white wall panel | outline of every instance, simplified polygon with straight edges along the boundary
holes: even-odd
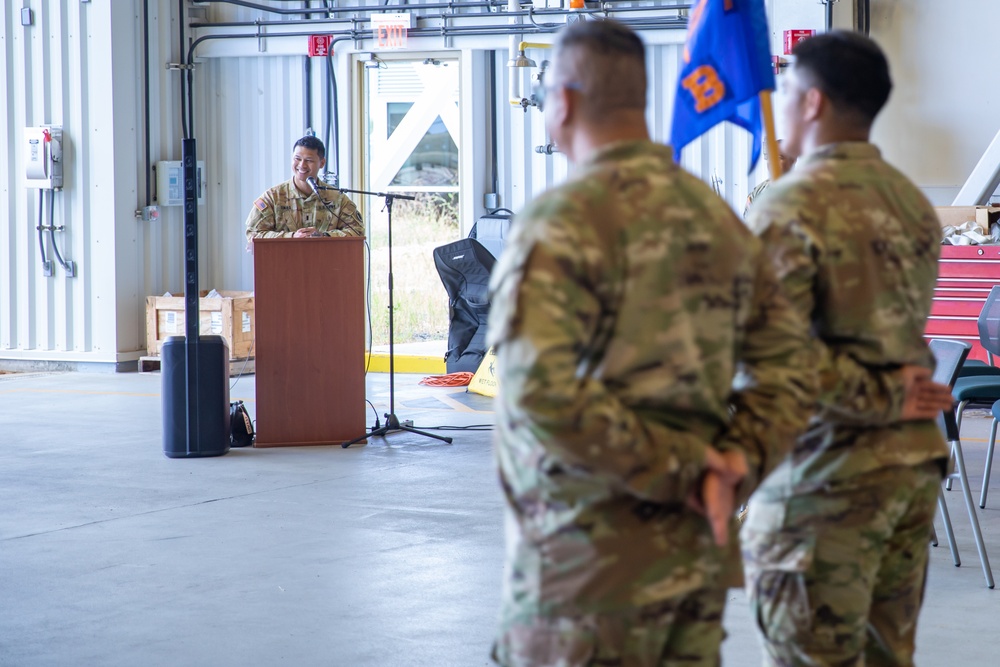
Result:
[[[195,102],[198,106],[196,133],[199,140],[199,152],[205,159],[210,181],[206,202],[202,210],[203,285],[227,289],[252,289],[252,258],[246,251],[245,221],[253,201],[266,189],[291,177],[290,157],[292,144],[304,134],[304,94],[302,58],[282,57],[216,59],[206,60],[198,71]],[[314,89],[313,99],[321,98],[322,89]],[[314,70],[322,67],[318,59]],[[317,134],[322,135],[322,128],[316,127]]]
[[[501,169],[501,204],[516,211],[532,198],[553,185],[565,179],[568,168],[564,155],[540,155],[534,148],[548,144],[541,113],[532,107],[526,114],[520,107],[506,103],[510,69],[505,66],[510,54],[502,50],[498,55],[497,90],[500,134],[499,139]],[[740,213],[749,190],[762,176],[748,175],[751,142],[749,134],[725,123],[684,148],[681,165],[710,184],[714,176],[721,179],[721,194]],[[649,82],[647,120],[653,140],[668,143],[677,78],[680,67],[681,45],[669,44],[647,47],[647,71]]]
[[[1000,128],[1000,90],[992,82],[998,58],[995,26],[1000,18],[1000,4],[994,0],[964,0],[960,2],[873,0],[871,12],[872,35],[887,51],[894,82],[894,89],[887,105],[874,127],[874,140],[883,150],[888,160],[917,182],[937,205],[949,205]]]
[[[5,210],[0,229],[0,358],[118,362],[120,333],[116,295],[130,288],[117,272],[117,263],[134,261],[136,253],[127,249],[127,238],[119,239],[119,229],[126,230],[134,203],[129,191],[134,188],[134,100],[130,94],[116,98],[115,87],[136,74],[126,64],[134,60],[134,45],[118,38],[134,34],[134,14],[128,4],[116,14],[108,3],[50,2],[36,1],[3,4],[0,38],[0,57],[4,69],[1,142],[8,158],[0,168],[0,209]],[[56,235],[63,257],[76,263],[78,277],[70,278],[58,264],[52,277],[43,276],[36,230],[38,208],[37,191],[25,189],[22,179],[25,162],[21,145],[23,127],[44,124],[63,125],[64,144],[64,189],[54,195],[54,224],[66,227]],[[116,53],[112,47],[116,39],[127,52],[116,81],[111,65]],[[20,25],[22,5],[33,10],[32,25]]]
[[[254,57],[198,59],[194,75],[194,132],[198,159],[204,161],[207,181],[204,204],[198,207],[199,233],[200,289],[252,290],[253,286],[252,258],[247,252],[243,225],[253,201],[267,188],[289,178],[291,144],[304,134],[302,57]],[[176,2],[155,0],[151,9],[152,161],[181,160],[180,71],[167,71],[162,63],[179,61]],[[183,211],[181,206],[161,207],[158,222],[136,222],[141,259],[136,266],[137,297],[124,300],[144,308],[144,296],[167,292],[178,293],[183,289]],[[322,63],[317,59],[313,66],[314,85],[318,86]],[[146,166],[139,149],[134,167],[141,173]],[[138,329],[144,332],[144,317],[130,317]],[[322,101],[322,90],[318,88],[313,93],[314,108]],[[151,183],[156,204],[156,176]],[[140,191],[137,206],[146,203]]]
[[[146,203],[142,105],[142,3],[35,2],[28,3],[34,11],[35,25],[20,26],[20,7],[4,3],[2,42],[4,147],[13,158],[0,165],[0,205],[7,210],[0,231],[0,358],[80,362],[116,362],[136,357],[145,349],[145,296],[182,289],[183,249],[181,207],[162,207],[159,222],[137,221],[132,213]],[[287,177],[290,135],[302,136],[302,58],[244,58],[204,62],[195,74],[196,132],[200,160],[205,160],[209,181],[205,206],[200,207],[202,288],[251,289],[253,277],[241,227],[251,201],[266,187]],[[55,224],[67,226],[58,236],[63,255],[77,263],[78,277],[69,279],[59,267],[53,279],[42,276],[36,231],[37,193],[21,187],[20,133],[24,126],[47,123],[64,125],[66,188],[55,196]],[[180,61],[176,1],[150,0],[151,158],[154,162],[181,158],[180,72],[165,70],[165,63]],[[271,130],[283,127],[295,128],[283,134]]]

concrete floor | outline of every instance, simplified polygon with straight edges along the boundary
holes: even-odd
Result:
[[[168,459],[162,455],[159,374],[71,374],[0,375],[0,665],[22,667],[81,665],[148,667],[163,665],[393,667],[471,667],[486,664],[498,605],[503,553],[501,501],[494,475],[489,433],[458,431],[452,446],[401,432],[359,448],[238,449],[214,459]],[[929,588],[919,631],[918,662],[924,665],[997,665],[992,639],[1000,609],[1000,590],[986,590],[959,494],[947,494],[964,564],[955,569],[946,546],[933,549]],[[396,414],[421,426],[491,423],[491,400],[458,390],[418,388],[415,376],[397,376]],[[733,590],[725,621],[729,636],[723,647],[724,664],[739,667],[761,664],[743,592]],[[965,420],[966,454],[978,493],[990,420],[981,416]],[[1000,568],[1000,470],[990,506],[980,514],[990,554]],[[368,395],[382,413],[387,405],[387,376],[372,375]],[[253,376],[241,378],[231,394],[253,406]]]

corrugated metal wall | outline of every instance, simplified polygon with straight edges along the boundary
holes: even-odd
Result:
[[[137,357],[145,347],[144,296],[181,290],[183,268],[181,207],[162,207],[158,222],[135,220],[134,211],[146,204],[142,100],[142,2],[128,3],[29,0],[35,14],[35,26],[20,26],[20,8],[5,2],[0,48],[3,67],[2,141],[11,155],[24,125],[62,122],[68,138],[65,191],[57,195],[56,222],[68,228],[59,238],[65,255],[78,263],[79,278],[41,275],[34,225],[37,204],[20,183],[18,157],[0,165],[0,207],[9,213],[0,225],[0,358],[61,359],[111,361]],[[208,181],[205,205],[199,208],[201,236],[201,288],[253,289],[252,258],[245,252],[244,221],[253,200],[265,189],[288,178],[290,144],[305,132],[303,57],[260,53],[255,39],[233,40],[241,55],[199,58],[194,75],[195,134]],[[463,67],[470,66],[472,50],[495,49],[498,182],[501,205],[516,211],[532,197],[566,176],[564,157],[539,154],[534,148],[547,144],[541,114],[533,108],[526,113],[508,103],[507,37],[454,39],[454,50],[464,50]],[[180,160],[180,73],[164,66],[180,59],[176,0],[150,0],[150,160]],[[683,165],[708,181],[717,175],[725,198],[740,207],[748,189],[746,173],[748,142],[742,131],[720,127],[685,151]],[[341,183],[362,187],[357,169],[351,42],[343,42],[334,58],[339,87]],[[667,139],[680,46],[662,45],[649,47],[650,97],[649,120],[655,139]],[[481,209],[480,194],[491,190],[490,159],[477,159],[472,180],[462,180],[476,206],[461,222],[467,231]],[[323,137],[325,62],[312,60],[312,120],[316,133]],[[245,8],[214,4],[197,8],[210,20],[254,20],[262,14]],[[484,133],[490,124],[488,104],[463,104],[463,121]],[[430,50],[441,53],[441,39]]]
[[[534,150],[547,142],[541,113],[534,109],[524,111],[507,103],[508,77],[512,70],[505,66],[509,55],[504,51],[497,56],[498,141],[500,162],[502,204],[516,211],[533,197],[566,176],[566,159],[560,155],[543,155]],[[764,176],[762,168],[759,176],[748,175],[751,145],[750,136],[742,130],[725,124],[714,129],[685,149],[680,163],[687,169],[709,183],[718,182],[718,192],[740,213],[749,190]],[[677,77],[682,49],[680,45],[651,46],[647,50],[647,67],[649,82],[647,120],[653,139],[668,142]],[[527,84],[527,76],[522,74],[521,91]]]
[[[252,290],[252,259],[245,250],[244,222],[254,199],[266,188],[288,178],[290,144],[305,133],[302,57],[252,57],[205,59],[197,64],[194,76],[194,132],[198,159],[205,162],[207,185],[204,204],[198,208],[201,289]],[[183,283],[182,206],[161,207],[159,222],[139,224],[145,229],[143,253],[146,259],[143,279],[146,295],[181,290]],[[152,127],[154,131],[151,154],[153,162],[181,159],[180,72],[166,72],[161,65],[150,70],[154,82]],[[172,10],[153,19],[157,22],[159,43],[152,45],[161,62],[177,61],[176,2],[159,1],[159,9]]]
[[[3,103],[0,107],[1,143],[7,158],[0,166],[0,207],[5,213],[0,220],[0,357],[36,359],[116,361],[119,322],[116,307],[116,256],[121,255],[127,263],[130,252],[119,245],[118,229],[123,193],[134,185],[115,176],[116,152],[131,153],[130,132],[136,131],[130,99],[113,100],[112,92],[119,81],[110,67],[115,55],[113,34],[124,34],[120,44],[132,45],[133,24],[128,11],[113,17],[110,6],[66,1],[49,2],[35,1],[23,3],[4,2],[0,24],[0,64],[4,73],[0,86]],[[71,277],[57,264],[54,277],[43,276],[37,231],[38,191],[27,189],[22,179],[26,163],[22,146],[22,128],[46,124],[63,126],[64,189],[54,194],[53,223],[65,229],[56,235],[62,256],[76,263],[77,277]],[[30,23],[22,25],[23,8],[31,10]],[[44,239],[49,258],[53,253],[48,238]],[[127,65],[118,72],[129,73]]]
[[[203,287],[235,290],[252,289],[253,279],[252,257],[247,253],[244,223],[254,200],[267,188],[290,178],[290,157],[292,143],[305,134],[302,59],[289,57],[247,57],[209,60],[199,67],[195,96],[197,109],[195,129],[200,154],[206,162],[209,183],[206,202],[202,212]],[[318,126],[315,133],[323,135]]]
[[[183,289],[183,243],[181,206],[161,207],[159,221],[136,220],[133,212],[146,204],[142,106],[142,3],[91,3],[33,0],[25,5],[32,10],[33,24],[21,26],[21,3],[4,3],[0,37],[0,57],[3,67],[0,142],[9,158],[0,165],[0,237],[0,359],[107,363],[133,359],[145,351],[145,296]],[[304,133],[302,58],[251,57],[207,60],[198,66],[195,91],[198,158],[205,161],[208,180],[205,205],[200,207],[202,288],[251,289],[252,261],[246,254],[242,228],[249,204],[266,187],[287,177],[289,142]],[[21,175],[25,164],[19,150],[23,127],[50,123],[64,126],[65,189],[55,194],[54,223],[66,227],[57,237],[63,256],[76,262],[77,276],[72,279],[57,265],[54,277],[43,276],[37,235],[38,191],[25,189]],[[150,0],[150,156],[153,163],[181,158],[180,73],[164,66],[180,60],[177,1]],[[150,197],[155,205],[156,177],[152,171]],[[51,246],[46,234],[45,247],[51,259]]]

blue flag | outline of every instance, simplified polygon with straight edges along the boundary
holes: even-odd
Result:
[[[673,115],[670,140],[677,160],[685,146],[722,121],[728,120],[753,134],[752,171],[761,153],[762,133],[759,91],[775,89],[769,42],[769,33],[763,0],[698,0],[691,11]]]

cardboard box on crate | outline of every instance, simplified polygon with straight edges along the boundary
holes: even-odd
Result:
[[[200,294],[199,305],[200,331],[202,335],[220,335],[226,340],[230,353],[230,359],[244,359],[252,356],[252,348],[255,332],[254,299],[252,292],[236,291],[218,291],[221,297],[206,298],[209,292],[202,290]],[[168,337],[177,335],[184,336],[186,324],[184,296],[151,296],[146,298],[147,352],[150,356],[159,356],[163,344]]]
[[[950,206],[935,208],[942,227],[949,226],[958,226],[969,221],[975,221],[982,233],[989,234],[990,224],[1000,221],[1000,207],[996,206]]]

